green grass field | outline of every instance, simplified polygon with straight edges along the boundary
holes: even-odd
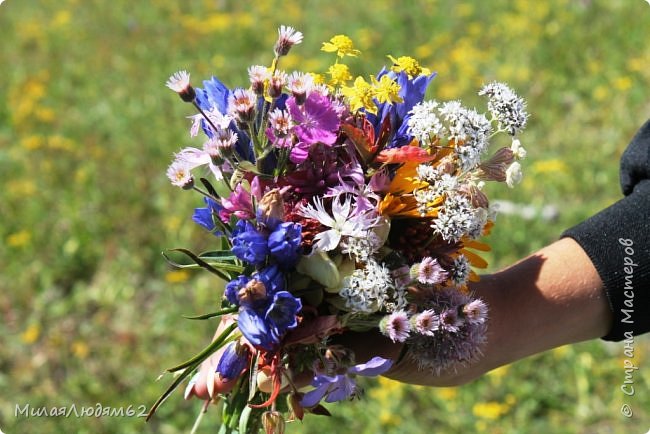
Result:
[[[532,116],[522,141],[528,152],[523,183],[512,191],[501,185],[489,189],[490,197],[536,207],[555,206],[559,214],[551,220],[502,214],[491,236],[490,271],[502,267],[557,238],[562,231],[620,198],[617,161],[637,128],[650,116],[650,5],[644,0],[461,1],[425,0],[395,2],[205,0],[139,2],[120,0],[7,0],[0,5],[0,327],[0,431],[7,433],[188,433],[201,404],[173,395],[149,424],[136,417],[15,417],[16,407],[107,407],[150,406],[170,381],[154,381],[162,371],[202,349],[216,324],[184,320],[181,315],[207,312],[219,302],[220,284],[209,276],[170,270],[160,254],[163,249],[184,246],[199,252],[212,241],[190,218],[199,198],[169,185],[164,173],[173,153],[190,144],[185,116],[193,113],[163,85],[169,75],[179,69],[189,69],[195,83],[214,74],[231,87],[246,85],[248,65],[270,62],[278,25],[292,25],[305,33],[305,40],[287,58],[284,67],[324,72],[332,59],[318,48],[334,34],[348,34],[363,54],[349,63],[356,74],[373,74],[388,62],[387,55],[412,55],[437,73],[429,95],[440,100],[459,98],[479,105],[474,93],[485,81],[506,81],[528,100]],[[359,403],[330,406],[333,418],[314,416],[288,427],[290,433],[352,432],[357,433],[645,433],[650,427],[650,341],[647,336],[635,339],[635,395],[627,398],[619,388],[624,379],[623,344],[594,341],[562,348],[501,368],[464,387],[441,389],[416,388],[384,380],[366,382],[366,395]],[[217,432],[218,414],[209,411],[199,432]],[[635,413],[628,419],[619,412],[626,401]]]

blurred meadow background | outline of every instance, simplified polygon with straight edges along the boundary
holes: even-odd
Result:
[[[336,34],[350,35],[363,55],[348,62],[355,74],[374,74],[394,56],[411,55],[438,73],[428,95],[439,100],[460,98],[481,107],[475,93],[488,80],[506,81],[528,100],[532,117],[521,141],[528,151],[522,184],[513,191],[501,185],[489,189],[490,198],[511,201],[525,213],[501,214],[491,237],[490,270],[496,270],[558,238],[559,233],[620,198],[617,161],[635,131],[650,115],[650,5],[642,0],[455,1],[441,0],[352,2],[348,1],[157,0],[152,2],[85,0],[8,0],[0,5],[0,430],[6,433],[188,433],[201,403],[183,401],[180,392],[173,395],[148,424],[141,418],[15,417],[16,405],[133,407],[151,405],[172,379],[154,380],[164,370],[200,350],[212,335],[215,322],[191,322],[180,316],[210,312],[220,296],[221,285],[208,274],[171,270],[160,255],[164,249],[183,246],[201,252],[214,240],[189,219],[200,198],[169,185],[164,173],[173,153],[190,144],[187,116],[194,113],[163,85],[170,74],[182,68],[190,71],[195,85],[214,74],[231,87],[246,85],[248,65],[270,63],[278,25],[291,25],[305,33],[305,40],[284,60],[284,68],[326,72],[334,57],[320,51],[321,43]],[[627,398],[619,388],[624,379],[623,344],[595,341],[564,347],[499,369],[463,387],[436,389],[411,387],[383,379],[365,382],[365,399],[352,405],[331,405],[332,418],[314,416],[288,426],[288,433],[354,432],[359,433],[642,433],[650,427],[650,341],[647,336],[635,339],[635,395]],[[218,413],[209,411],[198,432],[216,432]],[[630,419],[619,414],[624,401],[635,411]]]

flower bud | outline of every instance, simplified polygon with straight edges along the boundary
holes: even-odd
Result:
[[[260,211],[261,215],[264,220],[270,220],[272,219],[282,221],[284,218],[284,202],[280,190],[276,188],[267,192],[262,198],[258,205],[258,210]]]
[[[263,426],[266,434],[284,434],[285,430],[285,424],[284,419],[282,415],[279,411],[265,411],[261,417]]]

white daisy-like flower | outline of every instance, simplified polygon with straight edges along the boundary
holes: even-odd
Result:
[[[375,226],[379,219],[374,210],[370,210],[363,212],[359,212],[357,207],[353,207],[351,198],[346,194],[343,200],[339,196],[332,198],[332,214],[330,215],[325,208],[323,203],[323,199],[319,197],[314,198],[314,205],[310,204],[302,208],[301,213],[305,217],[315,219],[325,226],[330,227],[331,229],[321,232],[314,237],[314,248],[323,251],[329,251],[335,249],[339,244],[343,236],[357,237],[361,237],[365,235],[367,230]]]
[[[428,309],[414,316],[413,320],[412,320],[415,331],[423,335],[429,336],[433,336],[438,329],[439,323],[439,319],[434,310]]]
[[[191,166],[186,162],[182,160],[175,160],[168,168],[166,173],[172,184],[179,187],[186,189],[191,188],[193,184],[193,180],[191,172]]]
[[[166,86],[175,92],[180,93],[186,90],[190,85],[190,75],[187,71],[183,70],[177,72],[170,76],[166,83]]]
[[[485,322],[487,318],[488,311],[488,307],[483,301],[479,299],[475,299],[468,303],[463,306],[462,311],[466,318],[469,323],[474,324],[480,324]]]
[[[253,119],[257,96],[252,90],[237,88],[230,95],[228,99],[228,114],[244,122],[249,121]]]
[[[296,100],[297,104],[302,104],[306,98],[312,90],[314,86],[313,78],[310,74],[306,74],[301,72],[294,71],[287,79],[287,86],[289,90],[292,94]]]
[[[272,112],[269,113],[269,124],[274,131],[276,135],[285,136],[289,134],[293,126],[293,122],[288,112],[279,108],[275,108]]]
[[[404,311],[395,311],[381,320],[379,327],[380,331],[394,342],[404,342],[409,337],[411,329],[408,314]]]
[[[278,30],[278,39],[274,47],[274,51],[277,56],[283,56],[287,54],[293,45],[301,43],[303,39],[303,34],[292,27],[283,25],[282,24]]]
[[[442,283],[448,278],[447,273],[439,264],[437,260],[431,257],[425,257],[417,266],[417,280],[421,283],[431,285]]]
[[[263,94],[265,82],[271,78],[270,70],[266,67],[261,65],[253,65],[248,68],[248,72],[252,90],[259,95]]]

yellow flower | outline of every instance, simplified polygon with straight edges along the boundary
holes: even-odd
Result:
[[[31,233],[25,229],[20,231],[12,234],[7,237],[7,245],[11,247],[21,247],[26,245],[30,242],[31,238]]]
[[[506,404],[502,404],[498,402],[492,401],[490,402],[482,403],[478,403],[473,406],[472,411],[475,416],[480,418],[487,419],[495,420],[505,414],[509,411],[510,406]]]
[[[411,78],[421,75],[429,75],[431,71],[427,68],[423,68],[419,65],[418,61],[411,57],[407,56],[402,56],[397,59],[390,55],[388,57],[393,63],[391,70],[398,73],[404,70],[409,76]]]
[[[40,334],[40,329],[39,325],[35,324],[31,324],[21,335],[21,339],[24,343],[28,344],[32,344],[33,343],[39,338]]]
[[[347,65],[337,63],[329,67],[328,72],[331,77],[330,84],[331,86],[344,85],[348,81],[352,79],[352,76]]]
[[[165,280],[170,283],[182,283],[188,280],[190,276],[189,277],[189,273],[185,270],[180,269],[182,270],[176,270],[167,272],[165,275]]]
[[[352,87],[343,86],[341,90],[343,95],[348,98],[352,112],[365,107],[366,111],[376,115],[377,109],[373,100],[375,96],[375,88],[362,77],[358,76],[356,79]]]
[[[348,56],[356,57],[360,54],[360,50],[354,49],[352,40],[348,36],[342,35],[336,35],[331,38],[329,42],[324,42],[321,50],[328,52],[337,52],[337,56],[341,57]]]
[[[387,103],[399,102],[403,102],[403,100],[399,95],[400,87],[398,83],[393,80],[387,75],[383,75],[379,81],[375,77],[371,77],[373,85],[375,88],[375,95],[377,99],[380,103],[386,102]]]

